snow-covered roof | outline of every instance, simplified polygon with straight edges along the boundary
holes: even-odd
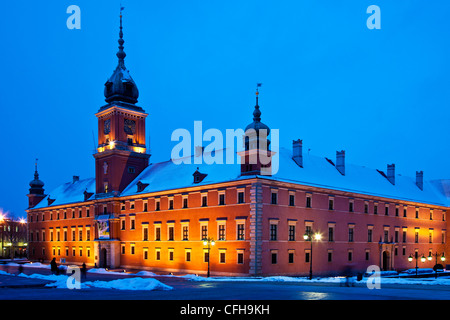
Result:
[[[303,167],[298,166],[292,158],[292,150],[281,148],[278,153],[279,159],[279,167],[277,173],[271,176],[257,176],[265,179],[333,190],[343,191],[392,199],[442,206],[450,206],[450,180],[424,181],[422,191],[416,184],[415,178],[396,174],[394,185],[383,175],[378,170],[358,165],[345,163],[345,175],[341,174],[332,163],[325,158],[307,154],[303,154]],[[254,176],[240,176],[240,164],[196,164],[192,155],[190,164],[176,164],[170,160],[163,162],[151,164],[133,181],[122,191],[121,196],[127,196],[199,186],[242,180],[254,177]],[[54,201],[50,206],[65,204],[84,201],[84,191],[95,193],[95,179],[91,178],[72,183],[66,183],[52,191],[49,195]],[[200,182],[195,183],[193,175],[196,170],[207,176]],[[48,206],[46,197],[34,208],[40,208]],[[219,157],[225,156],[224,150],[218,150],[215,155]]]
[[[89,178],[81,180],[65,183],[59,186],[53,190],[42,200],[32,209],[35,209],[63,205],[85,201],[85,197],[84,192],[87,191],[88,193],[95,194],[95,178]],[[49,198],[54,201],[49,205]],[[93,198],[93,195],[90,197]]]
[[[436,182],[424,181],[423,191],[418,187],[414,178],[396,174],[394,185],[376,169],[346,163],[345,175],[341,174],[332,163],[325,158],[307,154],[303,154],[303,167],[298,166],[292,158],[292,151],[281,147],[279,153],[279,168],[277,173],[271,176],[258,176],[266,179],[355,193],[408,201],[444,206],[450,205],[450,180],[447,184],[447,196],[436,186]],[[190,164],[174,164],[171,160],[160,163],[152,164],[141,173],[120,195],[125,196],[201,185],[246,179],[250,176],[240,176],[240,164],[195,164],[193,160]],[[194,183],[192,175],[198,167],[199,172],[208,175],[199,183]],[[144,181],[148,185],[138,193],[137,182]]]

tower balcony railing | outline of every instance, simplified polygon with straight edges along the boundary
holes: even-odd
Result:
[[[126,150],[138,153],[146,153],[146,145],[144,144],[132,143],[128,143],[120,141],[109,141],[111,142],[100,144],[99,144],[97,148],[97,152],[103,152],[116,149],[117,150]]]

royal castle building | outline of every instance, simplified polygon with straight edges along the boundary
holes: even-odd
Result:
[[[30,182],[28,218],[28,259],[49,261],[54,257],[62,263],[114,268],[133,268],[167,272],[184,272],[206,274],[209,265],[212,275],[307,275],[313,270],[314,276],[339,274],[348,267],[364,272],[369,265],[377,265],[383,270],[401,270],[414,268],[416,259],[420,267],[432,268],[437,262],[445,265],[444,257],[448,256],[447,235],[447,213],[450,203],[449,181],[426,181],[421,170],[413,178],[396,174],[394,164],[388,166],[384,171],[346,163],[345,151],[337,151],[335,160],[303,153],[301,140],[293,141],[291,150],[281,148],[276,152],[267,152],[269,163],[248,161],[252,155],[259,155],[270,142],[261,132],[270,132],[269,127],[262,123],[258,95],[253,109],[253,121],[245,128],[257,134],[246,138],[244,151],[237,153],[242,162],[238,164],[175,163],[171,160],[152,164],[147,148],[145,122],[147,114],[138,104],[139,91],[124,63],[125,55],[121,16],[119,38],[118,65],[105,85],[104,92],[106,104],[98,109],[98,145],[95,155],[95,177],[84,179],[74,176],[72,180],[47,193],[36,169],[34,180]],[[278,169],[272,170],[270,158],[277,155]],[[216,156],[223,154],[224,150],[216,150]],[[243,126],[251,120],[242,118]]]

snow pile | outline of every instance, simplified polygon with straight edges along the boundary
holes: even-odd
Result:
[[[172,290],[173,288],[164,284],[157,280],[152,278],[143,278],[137,277],[125,279],[120,279],[109,281],[88,281],[79,283],[75,283],[75,279],[66,275],[46,275],[38,274],[26,275],[22,273],[17,276],[30,278],[48,280],[53,282],[45,285],[48,287],[66,289],[70,287],[74,289],[78,284],[81,289],[87,289],[91,287],[122,290]],[[7,275],[12,275],[5,272],[1,273]]]
[[[157,280],[152,278],[145,278],[136,277],[132,278],[120,279],[109,281],[102,281],[84,282],[83,284],[93,287],[109,289],[128,290],[172,290],[173,288],[169,286],[164,284]]]

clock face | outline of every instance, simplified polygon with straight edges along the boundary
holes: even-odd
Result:
[[[128,134],[133,135],[135,134],[136,124],[134,120],[126,119],[124,121],[124,131]]]
[[[110,133],[110,129],[111,119],[108,119],[104,121],[104,134],[108,134]]]

